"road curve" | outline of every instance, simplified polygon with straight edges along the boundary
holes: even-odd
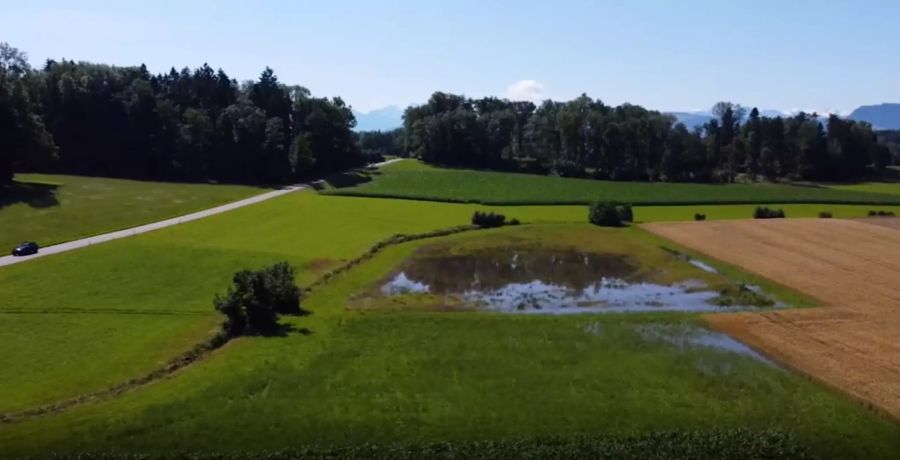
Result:
[[[59,253],[90,246],[96,244],[132,236],[200,219],[264,201],[299,190],[309,188],[307,184],[295,184],[248,198],[212,208],[177,217],[112,232],[97,235],[41,248],[36,255],[15,257],[10,255],[0,257],[0,267],[16,264]],[[398,158],[370,165],[372,167],[379,167],[402,160]]]

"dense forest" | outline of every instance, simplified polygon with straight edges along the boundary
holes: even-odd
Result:
[[[755,108],[749,111],[739,105],[723,102],[714,107],[715,119],[691,132],[671,116],[630,104],[612,107],[584,95],[569,102],[544,101],[540,106],[527,102],[514,102],[493,98],[471,99],[454,94],[434,93],[426,104],[409,107],[404,114],[405,150],[426,161],[446,165],[498,169],[516,169],[618,180],[726,182],[762,179],[848,180],[859,178],[891,162],[891,151],[879,142],[869,125],[832,116],[823,125],[815,114],[801,113],[786,118],[761,116]]]
[[[23,53],[5,44],[0,44],[0,183],[11,180],[13,172],[29,170],[144,179],[254,183],[279,183],[362,165],[365,161],[354,132],[355,119],[350,109],[340,98],[315,98],[306,88],[281,84],[270,68],[263,71],[258,80],[239,84],[223,71],[204,65],[196,69],[172,70],[166,74],[151,75],[145,67],[119,67],[81,62],[47,60],[42,70],[32,69]]]
[[[895,163],[900,156],[900,130],[883,130],[876,133],[880,144],[884,145],[888,148]]]

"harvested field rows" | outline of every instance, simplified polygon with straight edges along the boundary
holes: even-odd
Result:
[[[873,218],[858,219],[859,221],[864,223],[877,225],[889,228],[900,229],[900,218],[871,217]]]
[[[715,222],[692,222],[645,225],[648,230],[729,263],[743,267],[819,299],[827,306],[823,308],[759,313],[710,315],[706,318],[713,326],[738,338],[792,367],[880,409],[900,421],[900,322],[900,231],[859,221],[810,219],[788,220]]]

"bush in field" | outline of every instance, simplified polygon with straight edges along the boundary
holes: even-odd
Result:
[[[633,214],[631,205],[613,202],[598,202],[591,205],[589,212],[589,222],[599,226],[618,227],[624,226],[626,222],[633,222]]]
[[[299,302],[300,290],[294,283],[294,270],[287,262],[281,262],[269,267],[256,271],[242,270],[234,274],[232,285],[225,296],[216,296],[213,302],[215,309],[226,316],[225,330],[233,336],[249,333],[264,333],[276,329],[278,314],[297,314],[302,313]]]
[[[512,218],[508,223],[508,225],[519,225],[522,223],[516,218]]]
[[[491,212],[481,213],[483,212],[476,211],[473,215],[471,220],[472,224],[482,228],[491,228],[503,226],[506,222],[506,218],[504,215]]]
[[[694,218],[695,221],[705,221],[706,219],[706,215],[702,213],[695,213]]]
[[[616,209],[620,216],[623,222],[629,223],[634,221],[633,214],[632,206],[629,204],[615,202]]]
[[[818,213],[819,218],[832,218],[833,216],[831,212],[823,211]]]
[[[757,207],[754,212],[753,218],[758,219],[784,218],[785,216],[783,209],[771,209],[767,207]]]

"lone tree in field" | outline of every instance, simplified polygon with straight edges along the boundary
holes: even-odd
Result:
[[[620,227],[624,226],[629,222],[633,222],[633,213],[631,205],[614,202],[605,202],[601,201],[590,206],[589,213],[589,222],[599,226],[616,227]]]
[[[278,314],[299,314],[303,312],[299,304],[300,290],[294,283],[294,270],[287,262],[281,262],[258,271],[242,270],[234,274],[233,283],[224,297],[217,295],[213,302],[216,310],[228,317],[225,326],[227,334],[234,336],[251,333],[267,333],[276,329]]]

